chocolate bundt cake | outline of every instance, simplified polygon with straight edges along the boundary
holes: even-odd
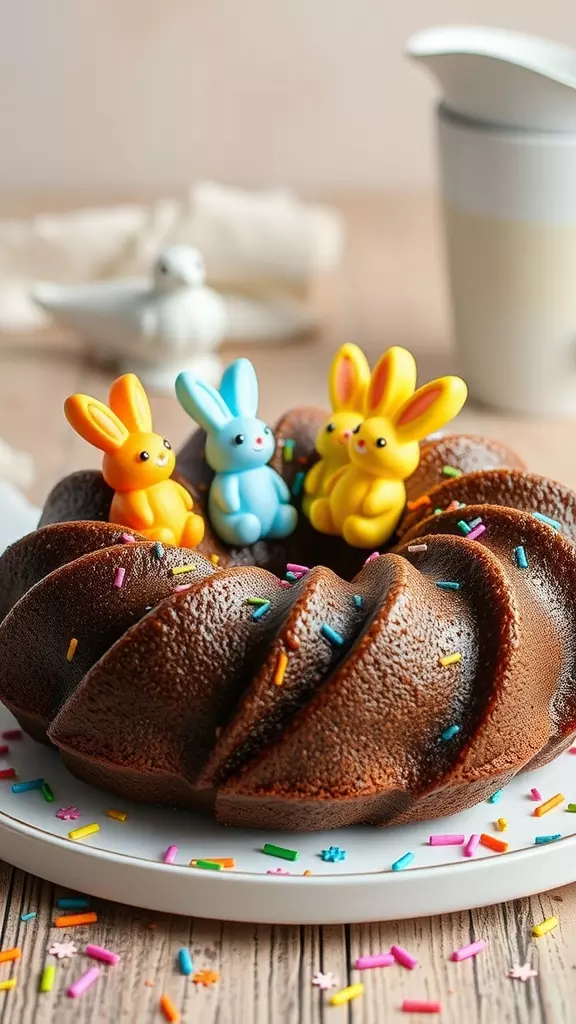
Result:
[[[407,483],[408,502],[394,547],[379,556],[346,547],[341,540],[316,534],[302,516],[294,536],[241,549],[227,548],[207,529],[199,551],[165,547],[106,522],[112,494],[98,472],[74,473],[59,483],[48,498],[38,530],[11,546],[0,560],[0,697],[34,738],[55,744],[66,764],[78,777],[128,799],[207,811],[226,824],[275,829],[315,830],[362,822],[380,825],[410,822],[456,812],[488,797],[520,771],[546,763],[570,743],[576,730],[576,495],[561,485],[527,472],[514,452],[487,439],[458,435],[425,444],[419,468]],[[313,439],[324,412],[296,409],[278,424],[275,464],[298,497],[303,473],[314,459]],[[201,510],[210,480],[199,431],[179,454],[178,472]],[[291,562],[303,567],[281,580]]]

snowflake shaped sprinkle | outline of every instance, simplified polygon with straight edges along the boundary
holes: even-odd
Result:
[[[337,846],[330,846],[328,849],[322,850],[321,855],[322,860],[326,862],[335,862],[344,861],[346,858],[346,850]]]
[[[207,969],[203,969],[194,973],[192,977],[193,982],[198,985],[199,984],[208,987],[218,982],[220,977],[218,973]]]
[[[266,873],[270,875],[282,875],[284,876],[292,873],[280,867],[274,869],[269,869]]]
[[[339,983],[332,972],[322,973],[324,972],[316,972],[312,979],[312,985],[322,990],[327,990],[338,986]]]
[[[49,955],[52,955],[60,959],[71,957],[77,953],[77,946],[72,942],[54,942],[48,951]]]
[[[525,963],[524,965],[514,964],[508,972],[506,977],[524,982],[528,981],[530,979],[538,976],[538,972],[534,969],[533,969],[529,963]]]
[[[56,817],[63,821],[70,820],[77,820],[81,815],[81,813],[76,806],[72,806],[68,807],[60,807],[56,813]]]

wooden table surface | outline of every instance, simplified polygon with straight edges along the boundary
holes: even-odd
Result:
[[[496,907],[406,922],[321,928],[241,925],[167,916],[94,900],[99,923],[63,934],[51,926],[56,898],[64,891],[0,862],[0,949],[20,946],[23,958],[14,965],[0,964],[0,981],[16,975],[18,987],[0,995],[0,1024],[151,1022],[161,1020],[159,996],[167,991],[182,1014],[182,1021],[222,1024],[347,1022],[354,1024],[423,1018],[400,1013],[402,998],[440,999],[443,1021],[473,1024],[538,1024],[576,1021],[576,886]],[[349,242],[345,263],[335,278],[318,286],[313,300],[324,315],[325,327],[316,340],[272,349],[255,346],[245,350],[256,363],[261,383],[261,413],[272,421],[276,412],[302,403],[326,404],[326,367],[332,351],[344,340],[356,340],[373,360],[389,344],[400,343],[415,351],[423,380],[454,367],[448,344],[448,321],[434,204],[427,198],[394,196],[351,199],[341,203],[349,221]],[[40,338],[3,338],[0,345],[0,437],[36,456],[37,479],[30,495],[40,503],[55,479],[74,468],[98,464],[98,455],[71,432],[61,413],[63,398],[79,389],[105,397],[108,380],[86,362],[76,340],[48,333]],[[513,444],[532,468],[576,487],[575,425],[523,421],[469,405],[458,421],[459,429],[486,432]],[[67,937],[79,945],[94,942],[120,952],[123,960],[79,1000],[67,999],[64,988],[87,968],[86,957],[58,961],[57,981],[51,993],[38,994],[39,977],[51,942]],[[420,960],[417,970],[377,970],[364,973],[365,995],[344,1007],[334,1009],[310,982],[315,971],[333,972],[343,986],[359,976],[349,968],[355,957],[388,949],[394,942],[409,948]],[[185,438],[189,424],[174,400],[154,398],[155,423],[177,444]],[[218,971],[221,981],[207,989],[180,975],[175,956],[182,945],[190,947],[197,965]],[[489,947],[476,958],[457,965],[448,961],[451,950],[482,936]],[[525,984],[505,977],[510,965],[530,961],[540,974]],[[560,926],[542,940],[531,939],[530,925],[554,914]],[[21,913],[36,910],[36,918],[22,923]]]

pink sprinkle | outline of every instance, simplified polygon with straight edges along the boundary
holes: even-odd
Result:
[[[0,746],[0,756],[4,756],[8,754],[9,753],[9,749],[8,745],[4,745]]]
[[[457,962],[473,957],[486,948],[487,944],[485,940],[479,940],[473,943],[456,950],[452,953],[451,960]]]
[[[103,962],[111,965],[115,965],[121,960],[120,955],[97,945],[87,944],[84,951],[86,955]]]
[[[430,1001],[414,1000],[404,999],[401,1008],[403,1012],[410,1013],[441,1013],[441,1004],[436,1001]]]
[[[123,533],[121,536],[121,540],[125,543],[129,544],[136,543],[135,537],[132,535],[127,533]]]
[[[454,500],[446,507],[445,512],[449,512],[457,510],[460,508],[460,504],[458,500]]]
[[[176,593],[188,591],[194,585],[190,584],[180,584],[175,587],[173,592]]]
[[[480,836],[477,834],[472,834],[469,839],[465,847],[463,852],[466,857],[470,857],[474,856],[479,844],[480,840]]]
[[[19,729],[14,729],[12,730],[6,730],[1,733],[1,737],[6,740],[16,740],[22,738],[22,731]]]
[[[292,874],[287,870],[279,867],[274,869],[269,869],[266,873],[270,875],[283,875],[283,876]]]
[[[540,801],[539,802],[543,800],[543,796],[540,791],[540,790],[536,788],[532,788],[530,792],[531,792],[531,796],[532,800],[536,801]]]
[[[378,551],[374,551],[373,553],[368,556],[364,563],[364,565],[366,565],[376,559],[380,557],[380,553]]]
[[[384,953],[375,955],[358,958],[353,965],[354,968],[360,970],[369,969],[379,967],[385,967],[393,965],[395,963],[395,959],[393,953]]]
[[[419,544],[415,544],[409,545],[407,549],[409,553],[415,553],[426,552],[428,547],[426,543],[421,543]]]
[[[167,849],[164,855],[163,862],[169,864],[174,864],[175,860],[178,853],[178,847],[174,845],[170,845]]]
[[[457,834],[437,834],[429,836],[429,844],[432,846],[459,845],[463,844],[466,836]]]
[[[79,979],[67,988],[67,995],[72,998],[76,998],[82,995],[97,979],[101,973],[101,969],[98,967],[92,967],[79,978]]]
[[[576,754],[576,746],[569,748],[569,751],[567,751],[571,754]],[[6,739],[6,734],[2,734],[3,735]]]
[[[414,956],[404,949],[396,945],[392,945],[390,951],[396,961],[403,966],[410,970],[414,969],[418,962]]]
[[[115,575],[114,582],[114,587],[118,589],[122,587],[124,580],[126,570],[122,567],[118,567]]]
[[[476,539],[483,534],[486,530],[486,526],[482,523],[481,523],[476,527],[467,535],[466,540],[472,541]]]
[[[279,586],[283,588],[290,588],[291,586],[290,582],[288,581],[283,580],[279,580]]]
[[[287,571],[290,571],[296,574],[304,574],[310,571],[310,567],[302,565],[295,563],[287,563]]]
[[[74,806],[68,807],[60,807],[56,813],[56,817],[61,820],[74,820],[78,819],[82,815],[78,808]]]

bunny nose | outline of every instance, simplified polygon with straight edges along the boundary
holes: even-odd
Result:
[[[256,439],[256,444],[260,444],[259,445],[263,444],[263,438],[259,436]]]

